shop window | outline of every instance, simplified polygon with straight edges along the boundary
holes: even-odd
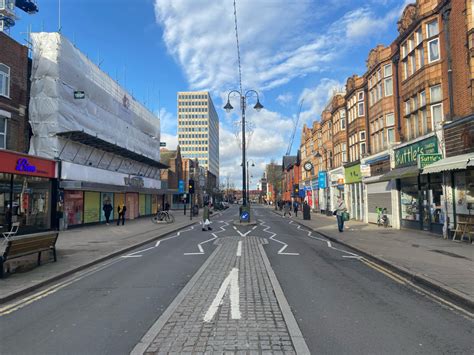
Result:
[[[7,119],[3,117],[0,117],[0,149],[6,149],[6,145],[7,141],[6,142],[7,132]]]
[[[0,95],[7,97],[11,96],[10,95],[10,68],[4,64],[0,63]]]
[[[420,221],[419,206],[419,202],[418,183],[416,178],[409,179],[401,179],[401,189],[400,193],[401,201],[401,218],[405,220],[416,221]]]

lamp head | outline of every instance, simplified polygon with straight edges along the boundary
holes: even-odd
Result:
[[[231,106],[229,99],[227,103],[224,107],[224,108],[228,114],[233,108],[232,104]]]
[[[264,107],[260,102],[258,99],[256,105],[255,103],[254,109],[258,112],[260,112]]]

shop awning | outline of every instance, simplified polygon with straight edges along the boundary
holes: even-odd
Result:
[[[71,131],[67,132],[56,133],[59,136],[64,137],[70,140],[78,142],[92,147],[98,149],[111,153],[119,155],[123,157],[155,167],[159,169],[167,169],[168,166],[152,159],[137,153],[128,150],[122,147],[99,138],[89,134],[82,131]]]
[[[445,158],[438,161],[429,165],[423,169],[423,174],[437,173],[445,171],[458,170],[463,170],[470,166],[474,166],[474,153],[470,153],[451,157]]]
[[[405,178],[418,176],[419,172],[420,174],[420,169],[416,166],[408,166],[410,167],[405,167],[394,169],[384,175],[380,178],[380,181],[386,181],[390,180],[395,179]]]

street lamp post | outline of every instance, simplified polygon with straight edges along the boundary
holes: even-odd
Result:
[[[249,166],[249,162],[252,161],[252,163],[251,167],[255,167],[255,164],[253,160],[251,159],[250,159],[246,162],[247,166],[246,168],[247,170],[247,177],[246,175],[247,183],[247,201],[250,201],[250,183],[249,174],[250,176],[249,170],[250,172]],[[251,175],[250,177],[252,177]]]
[[[248,90],[244,95],[241,91],[233,90],[228,93],[228,100],[224,108],[226,112],[230,112],[234,107],[230,104],[230,94],[235,93],[239,94],[242,119],[242,176],[243,206],[247,206],[247,202],[246,169],[246,152],[245,129],[245,116],[246,102],[249,97],[249,94],[255,94],[257,97],[257,101],[254,108],[257,112],[261,110],[263,106],[260,102],[258,92],[254,90]]]

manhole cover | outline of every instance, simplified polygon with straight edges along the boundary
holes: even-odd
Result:
[[[444,251],[440,250],[429,250],[432,252],[438,253],[443,255],[450,256],[455,258],[459,258],[463,259],[472,260],[468,258],[460,255],[449,252]]]

